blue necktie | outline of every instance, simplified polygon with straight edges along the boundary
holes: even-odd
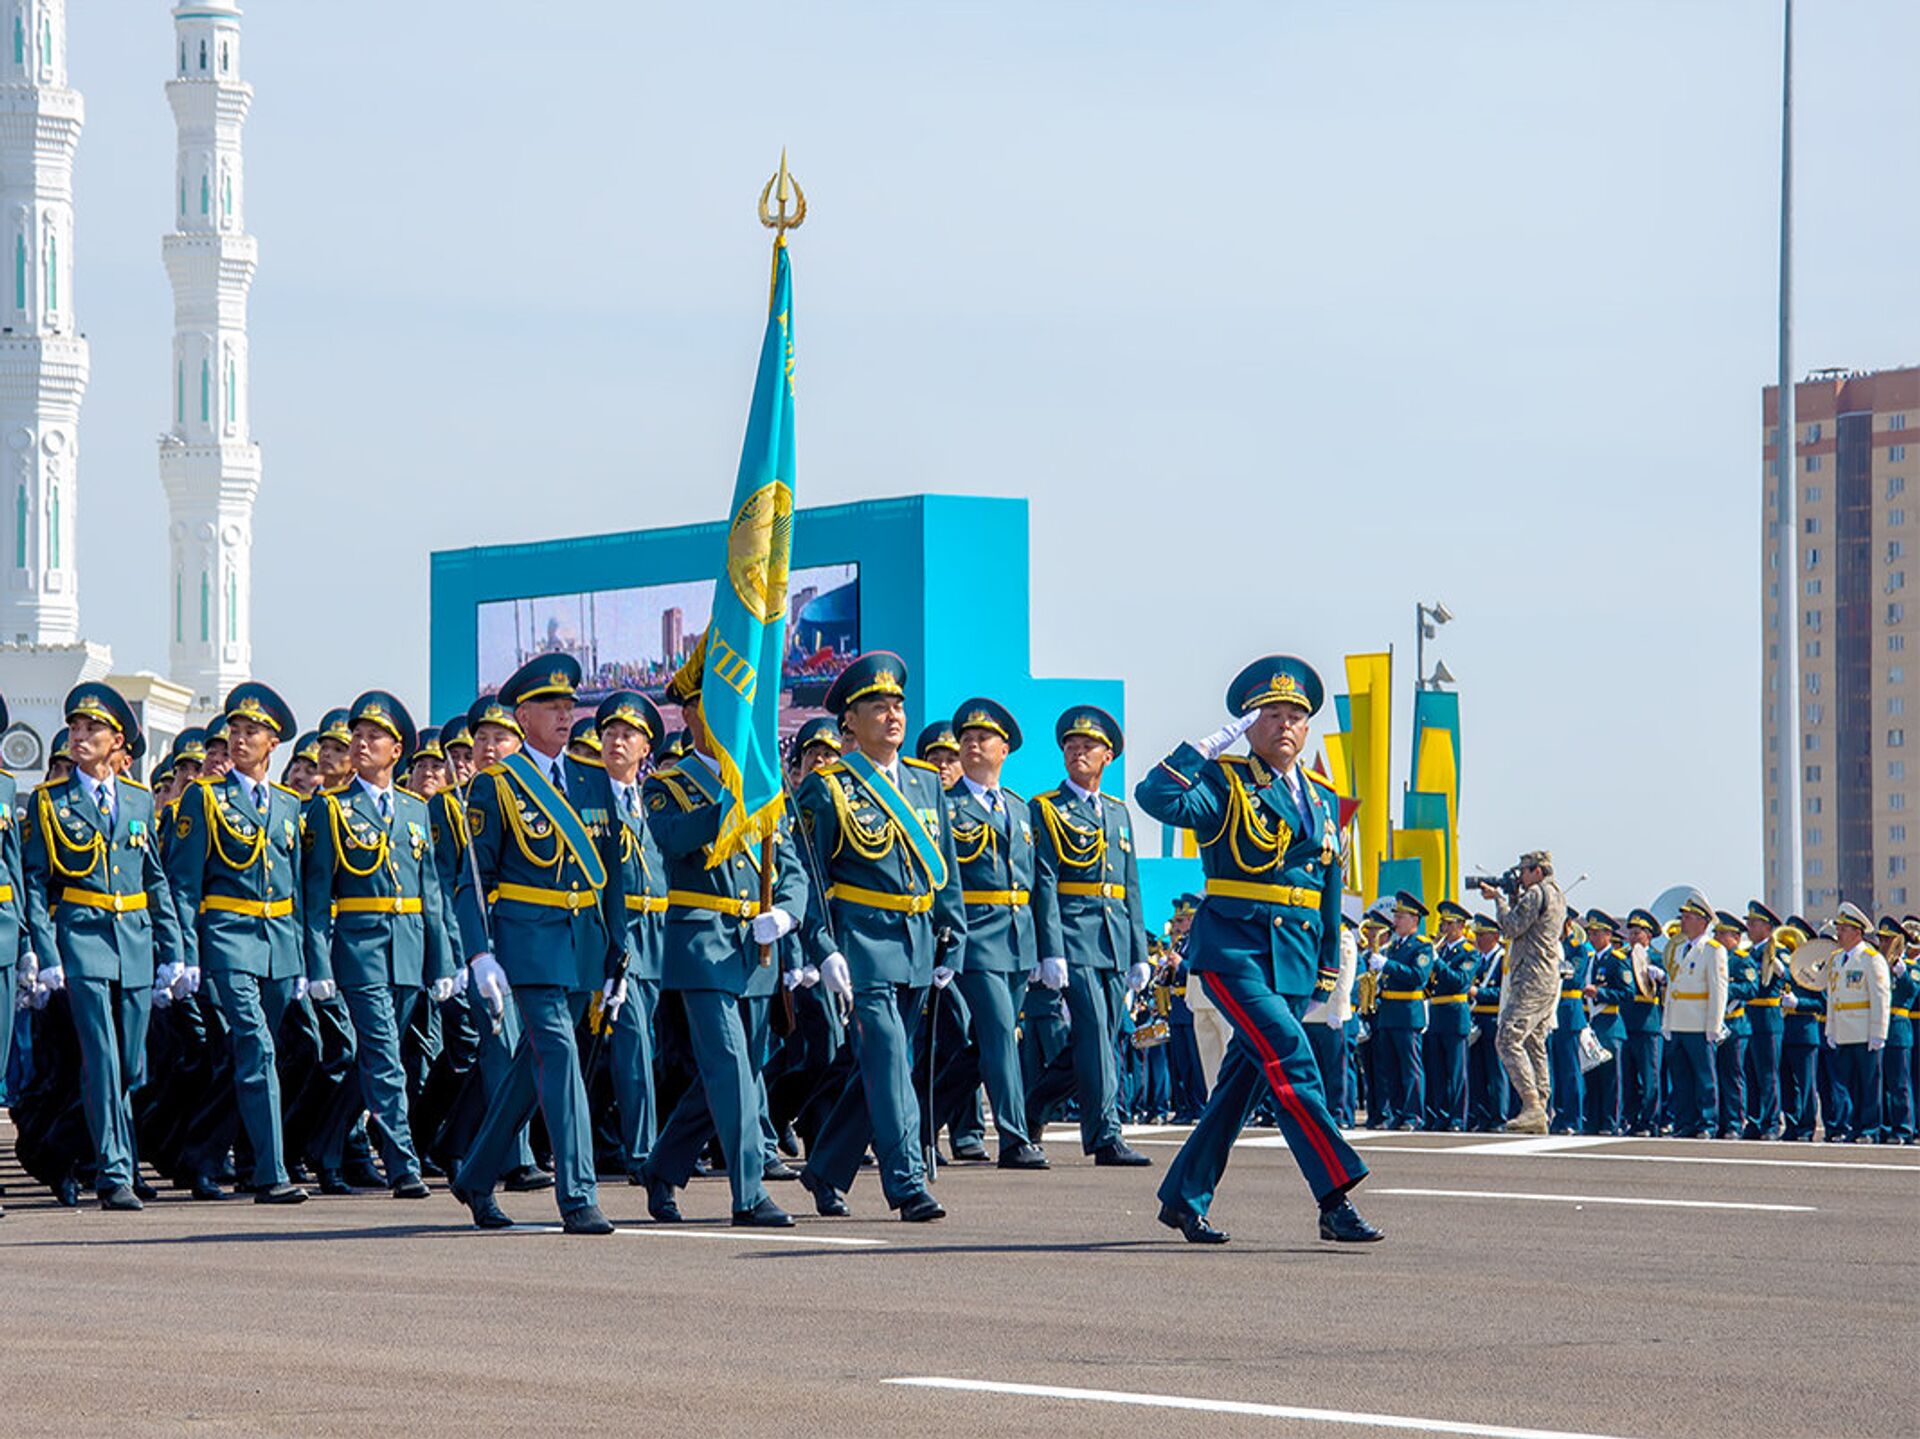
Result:
[[[380,816],[384,823],[390,823],[392,815],[390,793],[382,792],[378,797],[377,806]]]

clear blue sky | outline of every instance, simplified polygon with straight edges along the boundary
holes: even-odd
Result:
[[[1338,689],[1342,653],[1395,645],[1406,690],[1415,599],[1443,599],[1459,616],[1436,645],[1463,689],[1466,858],[1492,864],[1549,843],[1588,901],[1628,906],[1681,879],[1737,904],[1759,877],[1759,388],[1773,376],[1779,15],[1767,0],[1444,3],[680,5],[423,0],[374,8],[256,1],[245,18],[250,226],[262,248],[253,306],[254,413],[266,474],[256,518],[256,664],[306,718],[372,683],[424,700],[430,549],[718,518],[732,480],[765,297],[766,242],[751,205],[784,142],[814,206],[796,246],[802,503],[928,490],[1029,496],[1035,540],[1034,656],[1040,673],[1124,676],[1136,756],[1218,724],[1223,683],[1246,658],[1275,649],[1306,654]],[[89,106],[78,166],[78,315],[93,344],[80,462],[83,625],[127,667],[164,668],[165,516],[153,441],[167,419],[171,302],[158,250],[172,207],[171,25],[162,0],[71,5],[71,71]],[[1920,134],[1920,8],[1906,0],[1806,0],[1799,39],[1801,368],[1920,362],[1913,137]]]

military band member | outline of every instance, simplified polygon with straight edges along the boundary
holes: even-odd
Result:
[[[1563,929],[1559,986],[1554,1025],[1546,1037],[1551,1075],[1550,1133],[1580,1134],[1585,1116],[1585,1077],[1580,1065],[1580,1033],[1588,1027],[1585,997],[1592,971],[1594,951],[1573,911],[1569,910]]]
[[[1070,1093],[1077,1095],[1082,1146],[1098,1165],[1146,1166],[1152,1161],[1126,1143],[1121,1132],[1115,1048],[1128,995],[1140,993],[1151,979],[1131,822],[1124,800],[1100,793],[1102,775],[1125,746],[1121,727],[1113,717],[1095,706],[1076,706],[1061,714],[1055,731],[1068,775],[1058,788],[1029,801],[1036,862],[1032,907],[1040,958],[1036,976],[1043,985],[1065,993],[1070,1020],[1069,1046],[1041,1075],[1030,1075],[1026,1118],[1028,1135],[1043,1135],[1047,1113]]]
[[[1034,875],[1034,844],[1027,802],[1000,783],[1006,758],[1021,746],[1022,732],[1010,712],[996,701],[983,697],[967,700],[956,710],[951,729],[957,736],[960,779],[946,790],[946,806],[955,842],[967,917],[967,941],[955,983],[971,1012],[978,1059],[964,1074],[975,1084],[984,1076],[998,1134],[1000,1168],[1045,1169],[1049,1161],[1024,1124],[1027,1091],[1020,1063],[1017,1028],[1032,969],[1039,961],[1031,904]]]
[[[858,748],[803,780],[796,799],[816,868],[807,908],[805,943],[829,992],[853,1004],[856,1073],[825,1123],[800,1178],[822,1213],[845,1212],[845,1198],[871,1142],[886,1202],[910,1223],[938,1219],[946,1212],[927,1190],[910,1044],[928,984],[948,985],[964,955],[966,914],[954,841],[936,769],[904,755],[906,667],[896,654],[876,652],[860,656],[834,681],[825,701]],[[950,951],[936,956],[937,933],[950,930]]]
[[[1192,927],[1186,967],[1204,983],[1235,1031],[1208,1106],[1159,1187],[1160,1220],[1194,1243],[1223,1243],[1229,1237],[1209,1222],[1208,1211],[1236,1139],[1264,1088],[1272,1092],[1287,1145],[1319,1205],[1321,1238],[1363,1242],[1383,1237],[1354,1208],[1347,1193],[1367,1175],[1366,1165],[1335,1127],[1301,1019],[1311,997],[1330,995],[1339,982],[1342,874],[1338,851],[1336,798],[1298,762],[1324,691],[1319,675],[1301,659],[1272,655],[1247,666],[1227,689],[1228,724],[1196,744],[1183,744],[1142,778],[1134,794],[1150,817],[1195,833],[1207,879],[1206,894]],[[1253,752],[1245,757],[1223,753],[1244,734]]]
[[[1339,968],[1332,991],[1324,995],[1316,994],[1301,1017],[1315,1059],[1330,1112],[1340,1128],[1352,1127],[1353,1118],[1347,1022],[1353,1010],[1352,993],[1358,969],[1357,923],[1342,915]],[[1459,1008],[1465,1013],[1464,1001]],[[1464,1110],[1464,1078],[1462,1106]]]
[[[520,1131],[538,1107],[553,1145],[557,1199],[566,1233],[607,1234],[613,1231],[598,1205],[590,1120],[575,1033],[595,989],[614,1011],[624,1002],[625,892],[614,803],[604,768],[564,755],[580,674],[578,662],[564,653],[537,656],[513,675],[499,692],[525,738],[524,747],[478,774],[468,797],[469,865],[462,873],[456,904],[473,996],[496,1013],[515,999],[524,1029],[518,1049],[454,1181],[454,1192],[484,1229],[511,1225],[492,1195],[508,1166]]]
[[[1728,967],[1727,996],[1723,1036],[1715,1051],[1719,1104],[1718,1137],[1725,1139],[1740,1139],[1747,1117],[1746,1059],[1751,1030],[1747,1006],[1758,990],[1758,965],[1745,941],[1745,922],[1741,917],[1718,911],[1713,936],[1726,952]]]
[[[710,863],[724,811],[724,790],[700,700],[705,654],[703,641],[669,682],[667,697],[680,706],[689,746],[682,758],[656,768],[645,782],[642,799],[665,886],[667,917],[660,943],[661,982],[684,1006],[697,1075],[667,1118],[638,1176],[647,1191],[649,1214],[663,1224],[682,1221],[675,1191],[687,1184],[709,1139],[717,1136],[726,1162],[734,1226],[787,1228],[793,1221],[765,1190],[761,1120],[763,1101],[762,1070],[768,1047],[770,1008],[778,983],[815,979],[796,968],[783,973],[779,957],[798,953],[780,942],[794,931],[808,904],[808,881],[793,845],[791,821],[783,815],[774,854],[773,904],[762,910],[762,856],[757,845]]]
[[[1845,1142],[1873,1142],[1878,1139],[1881,1121],[1881,1067],[1891,1015],[1891,976],[1885,959],[1866,937],[1874,928],[1873,921],[1857,906],[1843,902],[1833,920],[1839,951],[1833,957],[1829,988],[1827,1042],[1832,1057],[1839,1131],[1836,1137]]]
[[[622,1164],[631,1181],[637,1182],[658,1133],[654,1076],[655,1054],[654,1028],[663,974],[663,949],[668,910],[665,864],[648,827],[641,791],[641,770],[655,742],[666,732],[660,713],[649,699],[635,691],[616,690],[605,698],[593,716],[599,753],[615,798],[626,893],[627,1001],[615,1015],[608,1043],[616,1105],[619,1111]]]
[[[1724,1027],[1727,1004],[1728,962],[1725,950],[1708,932],[1716,916],[1710,905],[1696,897],[1683,902],[1678,916],[1682,940],[1671,955],[1662,1025],[1663,1048],[1673,1079],[1672,1111],[1675,1137],[1689,1138],[1710,1137],[1718,1130],[1717,1076],[1714,1051]]]
[[[1913,1082],[1914,1010],[1920,999],[1920,975],[1915,972],[1912,953],[1901,921],[1891,915],[1880,918],[1874,942],[1888,963],[1890,976],[1889,1025],[1882,1065],[1883,1104],[1880,1143],[1914,1144],[1916,1129]]]
[[[1498,920],[1489,914],[1474,915],[1472,932],[1478,970],[1469,998],[1475,1033],[1469,1039],[1468,1064],[1470,1098],[1469,1129],[1478,1132],[1498,1132],[1510,1116],[1510,1093],[1503,1064],[1498,1056],[1496,1040],[1505,957]]]
[[[1421,1049],[1425,1098],[1424,1128],[1436,1131],[1464,1131],[1467,1117],[1467,1048],[1471,1030],[1470,993],[1477,969],[1477,957],[1464,935],[1471,912],[1453,900],[1443,900],[1434,908],[1439,921],[1439,936],[1428,986],[1428,1024]]]
[[[1634,991],[1628,1004],[1622,1008],[1626,1032],[1625,1069],[1623,1075],[1623,1100],[1627,1130],[1634,1136],[1656,1136],[1661,1130],[1661,1077],[1663,1044],[1661,991],[1666,979],[1665,969],[1654,960],[1652,947],[1663,929],[1656,917],[1642,907],[1629,912],[1627,924],[1629,959],[1634,974]]]
[[[63,704],[74,768],[67,779],[45,783],[34,794],[23,852],[29,934],[40,965],[37,982],[50,992],[67,989],[80,1057],[82,1106],[96,1157],[95,1191],[106,1210],[141,1209],[129,1095],[145,1082],[145,1046],[156,967],[185,966],[178,920],[154,836],[152,796],[143,785],[116,774],[115,761],[139,731],[131,706],[107,684],[86,681],[69,692]]]
[[[360,695],[349,708],[350,759],[356,778],[342,788],[323,794],[309,815],[304,878],[306,954],[311,986],[337,986],[350,1014],[356,1038],[356,1070],[361,1101],[377,1121],[388,1186],[397,1198],[422,1198],[428,1194],[409,1122],[407,1075],[402,1063],[400,1027],[424,989],[436,1002],[452,994],[454,966],[432,847],[428,803],[393,780],[400,757],[415,748],[415,727],[403,704],[389,692],[373,690]]]
[[[1783,1027],[1781,1068],[1781,1094],[1784,1140],[1812,1141],[1819,1119],[1818,1076],[1819,1056],[1825,1045],[1826,991],[1807,987],[1794,978],[1788,965],[1788,982],[1782,995]],[[1776,931],[1775,939],[1788,956],[1814,935],[1814,927],[1800,915],[1790,916]]]
[[[1433,966],[1433,950],[1420,930],[1428,909],[1418,897],[1402,890],[1395,895],[1392,912],[1393,940],[1368,960],[1378,982],[1379,1002],[1373,1025],[1377,1077],[1380,1083],[1381,1127],[1398,1130],[1420,1129],[1425,1111],[1421,1050],[1428,1018],[1426,992]]]
[[[1748,1104],[1742,1137],[1749,1139],[1776,1139],[1782,1130],[1780,1069],[1785,1016],[1781,1001],[1790,980],[1784,955],[1775,936],[1780,923],[1778,916],[1759,900],[1750,901],[1744,917],[1751,959],[1756,970],[1755,988],[1746,1005],[1750,1032],[1747,1053]]]
[[[1632,1003],[1635,987],[1633,964],[1628,951],[1618,941],[1619,923],[1606,912],[1595,907],[1585,914],[1585,926],[1594,954],[1585,993],[1592,1006],[1590,1022],[1595,1038],[1612,1056],[1585,1075],[1587,1134],[1614,1135],[1623,1133],[1623,1079],[1626,1069],[1627,1026],[1624,1009]]]

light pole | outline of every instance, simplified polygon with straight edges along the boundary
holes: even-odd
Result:
[[[1776,710],[1777,816],[1763,816],[1763,823],[1777,821],[1779,874],[1771,895],[1782,907],[1781,913],[1797,913],[1803,904],[1802,796],[1798,608],[1799,565],[1797,503],[1797,429],[1792,358],[1792,94],[1793,26],[1792,0],[1784,0],[1780,197],[1776,483],[1774,648],[1777,654],[1771,702]]]
[[[1416,603],[1416,692],[1439,687],[1442,683],[1451,682],[1453,678],[1442,663],[1436,666],[1434,674],[1429,678],[1424,665],[1424,643],[1435,636],[1437,627],[1450,622],[1455,617],[1443,603],[1437,602],[1431,605]]]

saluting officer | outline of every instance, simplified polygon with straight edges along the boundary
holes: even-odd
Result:
[[[967,942],[955,982],[972,1015],[978,1063],[961,1077],[975,1086],[984,1077],[999,1139],[998,1166],[1011,1169],[1045,1169],[1046,1155],[1025,1127],[1026,1089],[1019,1057],[1018,1022],[1032,970],[1039,960],[1031,904],[1034,877],[1034,846],[1027,802],[1000,783],[1005,759],[1021,746],[1021,730],[1008,709],[990,698],[978,697],[961,703],[950,727],[957,738],[961,778],[945,792],[948,815],[954,837],[967,916]]]
[[[1460,1131],[1465,1128],[1467,1113],[1467,1053],[1471,1024],[1468,999],[1478,966],[1477,957],[1464,936],[1471,914],[1465,907],[1448,898],[1434,907],[1439,924],[1439,941],[1434,950],[1434,962],[1427,989],[1429,1012],[1422,1053],[1425,1094],[1425,1128],[1435,1131]]]
[[[564,755],[580,674],[579,663],[567,654],[546,654],[529,661],[501,687],[500,701],[510,707],[526,743],[477,775],[468,799],[469,865],[463,869],[456,904],[473,990],[481,1002],[498,1013],[510,995],[517,1000],[525,1033],[454,1181],[454,1191],[484,1229],[511,1225],[492,1195],[507,1167],[519,1132],[538,1106],[553,1146],[557,1197],[566,1233],[607,1234],[614,1230],[598,1207],[591,1124],[574,1031],[596,987],[616,1012],[626,995],[618,970],[625,955],[626,905],[620,829],[604,767]]]
[[[1422,1039],[1427,1023],[1426,989],[1434,966],[1433,950],[1420,929],[1428,910],[1420,898],[1404,890],[1395,894],[1392,915],[1394,939],[1383,951],[1376,952],[1368,961],[1379,981],[1379,1004],[1373,1027],[1376,1045],[1380,1046],[1375,1060],[1381,1089],[1381,1127],[1399,1130],[1420,1129],[1424,1111],[1424,1077],[1421,1064]]]
[[[145,1048],[156,962],[170,971],[184,960],[178,919],[153,832],[152,796],[145,786],[116,773],[116,761],[139,732],[128,702],[104,682],[85,682],[69,692],[63,705],[74,769],[64,780],[48,782],[36,790],[22,858],[31,946],[40,959],[39,983],[51,992],[67,988],[80,1058],[82,1104],[97,1159],[95,1185],[103,1209],[141,1209],[129,1094],[145,1082]]]
[[[761,850],[755,845],[712,863],[726,796],[700,703],[705,651],[704,638],[670,681],[666,697],[680,706],[690,745],[682,759],[655,769],[645,782],[642,800],[665,883],[667,919],[661,939],[661,983],[682,1000],[696,1073],[664,1124],[637,1178],[647,1189],[649,1214],[660,1223],[682,1222],[675,1191],[687,1185],[701,1153],[716,1134],[726,1161],[734,1225],[741,1227],[788,1227],[794,1222],[766,1191],[761,1122],[763,1065],[768,1051],[771,1000],[780,977],[778,956],[798,958],[795,947],[780,945],[807,911],[807,880],[794,849],[790,819],[783,815],[774,851],[773,904],[762,910]],[[803,977],[798,968],[784,971],[795,984]],[[653,733],[660,733],[658,712],[652,714]]]
[[[1783,999],[1789,980],[1786,958],[1777,938],[1780,918],[1759,900],[1751,900],[1744,915],[1751,959],[1756,969],[1755,990],[1746,1003],[1750,1032],[1747,1054],[1748,1104],[1742,1137],[1748,1139],[1777,1139],[1782,1129],[1780,1070],[1785,1022]]]
[[[309,815],[305,875],[305,942],[312,984],[338,987],[351,1016],[356,1039],[356,1066],[361,1099],[380,1126],[379,1140],[388,1186],[397,1198],[422,1198],[428,1194],[410,1127],[399,1027],[424,989],[437,1002],[452,994],[454,966],[430,835],[428,802],[394,783],[399,758],[415,748],[415,726],[403,704],[389,692],[371,689],[349,705],[350,760],[356,777],[344,787],[325,793]]]
[[[811,850],[816,886],[808,894],[805,940],[829,992],[853,1004],[856,1072],[825,1122],[800,1177],[822,1214],[839,1214],[871,1142],[886,1202],[907,1222],[943,1218],[945,1211],[927,1190],[917,1101],[911,1087],[911,1041],[928,984],[950,984],[968,928],[955,847],[937,769],[900,753],[905,734],[906,665],[897,655],[881,651],[862,655],[837,677],[824,700],[858,748],[817,770],[802,783],[795,799]],[[951,952],[936,955],[936,934],[950,930]]]
[[[1320,677],[1304,660],[1272,655],[1247,666],[1227,689],[1227,709],[1236,718],[1195,745],[1184,743],[1139,781],[1134,795],[1151,818],[1195,832],[1207,880],[1186,951],[1186,968],[1203,983],[1235,1031],[1206,1108],[1159,1188],[1160,1220],[1195,1244],[1227,1242],[1206,1216],[1232,1148],[1264,1088],[1272,1092],[1287,1145],[1320,1206],[1319,1236],[1349,1242],[1382,1238],[1356,1211],[1347,1195],[1368,1168],[1335,1126],[1301,1018],[1312,996],[1330,996],[1339,980],[1342,876],[1338,850],[1335,797],[1297,762],[1325,693]],[[1249,738],[1250,756],[1223,754],[1244,733]]]
[[[1101,793],[1102,775],[1124,748],[1124,734],[1114,717],[1095,706],[1081,704],[1062,713],[1055,730],[1067,773],[1060,787],[1029,802],[1035,849],[1035,881],[1031,901],[1041,959],[1035,976],[1048,988],[1065,991],[1070,1020],[1069,1045],[1041,1074],[1028,1076],[1027,1133],[1041,1136],[1049,1110],[1076,1091],[1083,1152],[1093,1155],[1097,1165],[1148,1166],[1151,1161],[1122,1138],[1115,1056],[1122,1015],[1129,995],[1141,992],[1152,978],[1129,812],[1124,800]]]

